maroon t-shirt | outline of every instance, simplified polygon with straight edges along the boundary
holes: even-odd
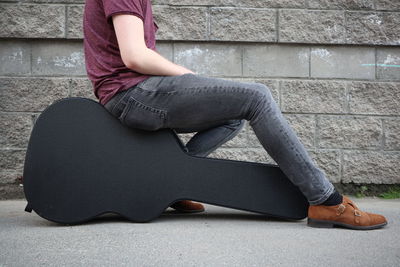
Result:
[[[156,45],[155,34],[158,29],[157,25],[153,19],[151,0],[86,0],[83,17],[84,47],[85,61],[87,74],[92,83],[95,96],[98,98],[100,103],[104,105],[118,92],[127,89],[152,76],[136,72],[126,67],[122,60],[120,53],[116,36],[112,21],[112,15],[117,14],[130,14],[138,17],[142,19],[144,24],[144,35],[146,46],[151,49],[156,51]]]

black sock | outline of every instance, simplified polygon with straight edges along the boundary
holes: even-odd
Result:
[[[342,204],[343,199],[342,195],[335,189],[335,190],[329,197],[326,201],[320,204],[321,205],[331,206],[340,204],[341,202]]]

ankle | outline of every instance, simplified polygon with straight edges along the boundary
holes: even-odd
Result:
[[[320,204],[318,205],[332,206],[337,205],[343,202],[343,196],[335,189],[333,193],[329,196],[327,200]]]

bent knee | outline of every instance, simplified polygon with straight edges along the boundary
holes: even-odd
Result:
[[[252,83],[251,89],[254,93],[255,97],[259,100],[269,100],[273,99],[273,97],[270,88],[264,84],[263,83],[255,82],[256,83]]]

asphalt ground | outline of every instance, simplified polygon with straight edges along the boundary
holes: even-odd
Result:
[[[298,221],[291,221],[267,217],[263,215],[205,204],[206,212],[191,214],[180,214],[169,208],[159,218],[147,223],[134,223],[114,214],[106,214],[83,224],[71,226],[61,225],[46,220],[33,213],[24,212],[26,200],[12,200],[0,201],[0,266],[396,266],[400,266],[400,199],[386,200],[375,198],[360,198],[351,197],[361,210],[382,214],[387,218],[388,224],[384,228],[373,230],[353,230],[342,228],[308,228],[306,219]]]

